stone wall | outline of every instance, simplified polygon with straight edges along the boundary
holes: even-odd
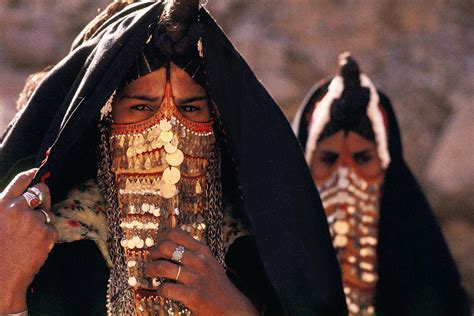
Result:
[[[406,159],[425,189],[439,219],[469,291],[474,296],[474,264],[471,258],[474,248],[474,123],[474,78],[474,7],[470,1],[372,0],[363,1],[343,0],[209,0],[207,6],[287,115],[291,119],[305,94],[317,80],[334,74],[338,53],[348,50],[358,59],[362,68],[392,100],[401,126]],[[59,1],[49,0],[0,0],[0,130],[13,115],[14,101],[27,74],[57,61],[66,53],[74,35],[108,1],[80,0]]]

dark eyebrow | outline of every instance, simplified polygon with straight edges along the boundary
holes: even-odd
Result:
[[[152,97],[144,95],[124,95],[119,99],[135,99],[150,102],[156,102],[160,100],[162,98],[160,97]]]
[[[339,152],[332,150],[321,150],[321,153],[324,154],[338,154],[336,155],[340,154]]]
[[[180,104],[184,104],[189,103],[196,101],[207,99],[207,96],[193,96],[195,97],[183,98],[178,98],[176,101],[176,103]]]
[[[370,149],[367,149],[359,151],[353,153],[354,156],[357,155],[369,154],[373,151]]]

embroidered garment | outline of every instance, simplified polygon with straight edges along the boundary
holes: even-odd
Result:
[[[81,185],[72,189],[69,193],[66,199],[52,206],[52,211],[56,214],[56,221],[55,226],[58,230],[59,236],[58,242],[70,242],[87,239],[94,241],[97,245],[109,267],[113,266],[107,246],[108,228],[105,212],[105,201],[102,196],[95,180],[89,180]]]

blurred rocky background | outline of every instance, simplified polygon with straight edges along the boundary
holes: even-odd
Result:
[[[207,6],[275,99],[289,119],[293,117],[301,100],[316,81],[334,74],[339,53],[348,50],[358,59],[362,68],[392,100],[402,129],[406,159],[427,192],[461,272],[468,291],[474,297],[474,188],[474,6],[472,1],[460,0],[403,0],[209,0]],[[107,0],[70,0],[66,1],[46,0],[0,0],[0,130],[3,130],[15,113],[15,101],[28,75],[60,60],[67,52],[74,36],[98,11],[106,6]]]

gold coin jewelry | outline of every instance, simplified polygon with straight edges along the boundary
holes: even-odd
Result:
[[[176,185],[167,183],[165,182],[161,182],[160,187],[160,192],[162,197],[166,199],[172,198],[176,193],[177,191]]]
[[[345,247],[348,243],[348,238],[346,236],[342,235],[336,235],[333,242],[335,248],[340,248]]]
[[[166,143],[164,146],[164,148],[166,152],[171,154],[177,151],[178,147],[176,146],[171,143]]]
[[[349,231],[350,227],[348,222],[347,221],[339,220],[340,221],[336,221],[333,225],[334,232],[341,235],[346,235]]]
[[[171,168],[167,168],[163,173],[163,177],[162,179],[167,183],[172,184],[176,184],[180,180],[181,176],[180,170],[175,167],[169,167]]]
[[[160,141],[161,139],[164,143],[169,142],[171,141],[173,137],[173,133],[170,131],[162,131],[160,134]]]
[[[168,120],[164,119],[160,121],[159,125],[161,130],[165,132],[167,132],[171,130],[172,126],[170,122]]]
[[[110,139],[112,162],[111,168],[115,176],[119,204],[121,211],[119,227],[123,235],[120,245],[123,249],[127,272],[126,279],[114,274],[111,283],[117,284],[122,282],[134,289],[133,298],[137,314],[157,315],[159,311],[170,311],[186,315],[189,311],[179,302],[159,297],[152,298],[154,289],[161,284],[171,280],[164,278],[149,278],[144,271],[144,267],[151,259],[149,255],[150,248],[155,246],[158,232],[165,229],[193,225],[193,229],[187,231],[192,237],[199,240],[204,239],[208,222],[196,220],[197,216],[209,211],[210,206],[205,194],[208,187],[208,165],[214,149],[215,138],[212,127],[212,122],[200,123],[189,121],[181,117],[174,103],[170,86],[169,82],[165,88],[165,95],[158,111],[150,118],[145,121],[131,124],[112,124]],[[183,246],[177,246],[169,258],[179,263],[185,250]],[[119,300],[125,297],[121,296],[111,301],[111,310],[120,304]],[[175,279],[180,277],[180,270]]]
[[[318,188],[328,220],[335,250],[341,266],[341,273],[349,316],[374,315],[374,295],[378,276],[377,271],[377,257],[376,252],[378,215],[380,196],[380,182],[368,182],[351,169],[342,165]]]
[[[178,149],[173,153],[167,153],[166,156],[166,160],[169,165],[174,166],[178,166],[182,163],[184,159],[184,155],[182,151]]]

